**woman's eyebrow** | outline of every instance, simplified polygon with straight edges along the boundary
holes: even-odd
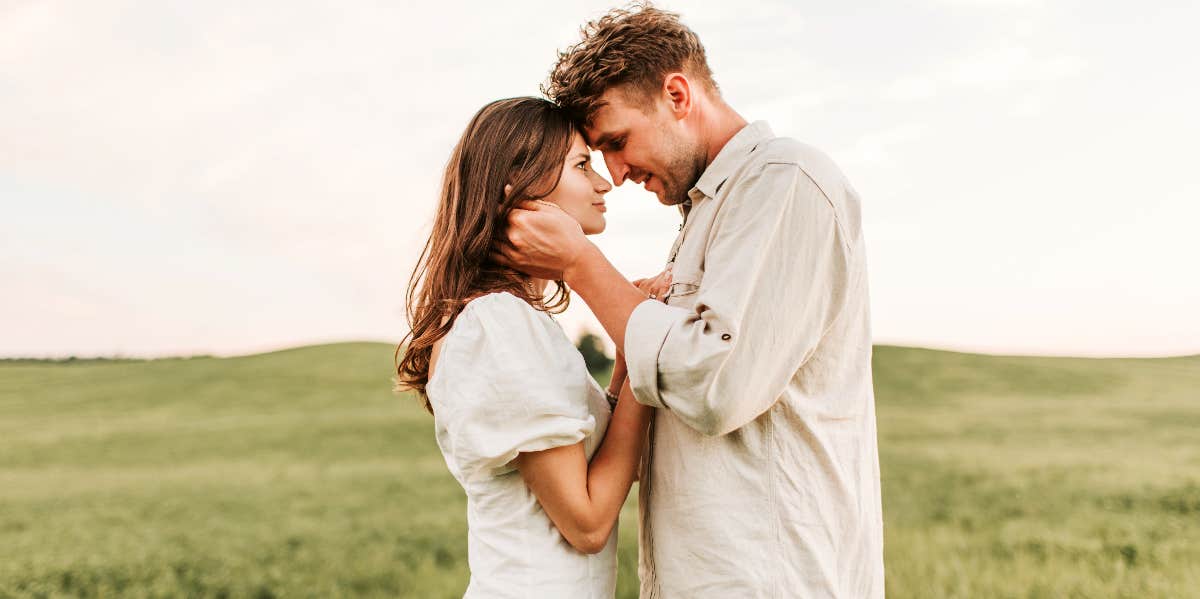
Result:
[[[581,152],[575,155],[575,159],[590,160],[591,157],[589,153],[583,152]]]

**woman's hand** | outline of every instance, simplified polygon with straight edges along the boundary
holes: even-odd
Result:
[[[646,294],[648,298],[664,302],[672,281],[672,277],[671,264],[666,269],[657,275],[650,277],[633,281],[632,282],[639,290]]]
[[[664,271],[654,276],[633,281],[631,283],[649,298],[658,301],[664,302],[672,280],[671,264]],[[609,394],[613,396],[619,395],[620,389],[627,377],[627,370],[624,355],[618,350],[608,390]]]

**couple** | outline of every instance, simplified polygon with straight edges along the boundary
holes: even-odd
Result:
[[[397,370],[399,385],[419,391],[434,416],[437,444],[468,498],[470,597],[610,598],[615,594],[617,517],[633,481],[640,479],[640,572],[642,598],[883,597],[882,528],[865,259],[858,197],[833,162],[813,148],[773,134],[764,122],[748,123],[723,101],[696,35],[669,12],[641,5],[611,12],[584,28],[582,42],[561,54],[544,91],[553,101],[523,97],[492,102],[474,116],[449,159],[433,229],[409,287],[410,338]],[[682,212],[684,223],[661,275],[630,283],[585,236],[605,230],[604,194],[612,188],[590,165],[589,148],[601,151],[616,185],[629,178]],[[602,391],[551,314],[564,307],[573,291],[585,299],[620,351],[609,389]]]

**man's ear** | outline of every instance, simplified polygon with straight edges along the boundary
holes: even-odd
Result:
[[[506,184],[504,188],[504,195],[507,200],[508,197],[511,193],[513,188],[511,184]]]
[[[693,104],[693,97],[691,93],[690,80],[681,72],[674,72],[666,75],[664,82],[664,92],[669,102],[669,107],[678,120],[689,115]]]

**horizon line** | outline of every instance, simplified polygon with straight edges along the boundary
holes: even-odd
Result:
[[[192,353],[140,353],[80,354],[60,353],[36,355],[0,355],[0,362],[56,362],[87,361],[145,361],[213,358],[220,359],[250,357],[323,346],[359,344],[376,344],[397,347],[398,342],[375,339],[332,339],[283,345],[273,344],[260,349],[243,352],[211,352],[199,351]],[[1104,360],[1121,359],[1172,359],[1200,357],[1200,349],[1183,353],[1100,354],[1084,355],[1079,354],[993,351],[956,346],[915,344],[891,341],[872,342],[872,348],[888,347],[1009,358],[1047,358]]]

